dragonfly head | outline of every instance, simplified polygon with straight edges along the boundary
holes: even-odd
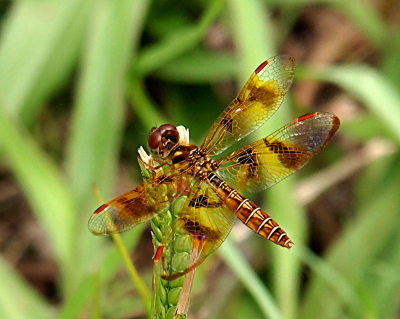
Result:
[[[157,127],[152,128],[148,138],[148,143],[150,151],[153,155],[163,157],[167,157],[170,153],[174,149],[179,146],[180,140],[180,135],[178,129],[174,125],[170,124],[164,124],[156,128]]]

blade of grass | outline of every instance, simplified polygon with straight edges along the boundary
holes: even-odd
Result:
[[[31,288],[32,287],[22,279],[11,269],[10,269],[0,257],[0,317],[4,319],[14,319],[16,318],[23,319],[42,318],[40,319],[52,318],[52,312],[48,304],[40,297],[38,293]]]
[[[61,269],[62,280],[69,278],[70,272],[75,268],[75,264],[70,264],[70,258],[73,254],[72,242],[73,230],[71,215],[75,212],[71,194],[65,185],[65,182],[59,173],[58,169],[50,159],[46,156],[32,137],[16,119],[13,121],[5,116],[3,112],[0,112],[0,139],[3,142],[2,149],[7,160],[13,172],[25,194],[37,218],[47,233],[52,248]]]
[[[120,269],[121,260],[118,251],[112,248],[111,244],[109,245],[103,245],[101,253],[97,253],[94,259],[95,267],[100,268],[93,273],[87,273],[79,282],[79,287],[73,292],[75,293],[63,303],[57,318],[62,319],[77,318],[87,304],[91,297],[95,298],[101,296],[100,290],[104,284],[110,281],[114,277],[116,272]],[[123,235],[124,246],[130,251],[134,250],[137,243],[142,234],[145,229],[145,224],[140,224],[133,230]],[[100,313],[102,312],[101,301],[95,299],[93,307],[97,307],[100,308],[93,311]],[[102,265],[97,267],[97,264]]]
[[[347,304],[353,313],[359,312],[361,308],[361,301],[354,288],[348,280],[331,265],[328,261],[312,252],[310,249],[296,245],[297,249],[293,252],[314,272],[314,276],[319,278],[325,283],[327,287],[330,287],[337,297],[343,303]]]
[[[188,51],[200,42],[211,25],[216,19],[223,8],[224,0],[213,0],[215,1],[210,1],[198,23],[192,26],[188,26],[181,30],[176,30],[170,34],[167,38],[144,50],[136,61],[132,64],[132,72],[138,76],[142,77],[148,74],[177,57]]]
[[[150,293],[140,276],[128,252],[127,246],[124,243],[122,239],[120,234],[116,233],[117,234],[111,234],[114,244],[117,249],[130,278],[134,287],[136,288],[140,296],[147,314],[150,319],[151,316],[151,300]],[[97,187],[95,190],[96,196],[100,206],[104,201]],[[96,308],[93,309],[96,310]]]
[[[92,185],[95,181],[102,194],[109,194],[110,188],[114,179],[122,128],[123,118],[124,77],[128,62],[132,58],[131,53],[133,44],[138,40],[148,3],[144,1],[125,0],[117,3],[110,3],[99,5],[93,15],[92,27],[89,36],[80,83],[78,87],[77,99],[72,121],[72,126],[67,155],[67,170],[72,182],[72,187],[78,198],[78,202],[81,203],[92,194]]]
[[[391,131],[399,142],[400,140],[400,127],[398,124],[398,118],[400,118],[400,95],[390,82],[380,73],[376,70],[366,66],[356,65],[347,65],[343,66],[336,66],[327,68],[320,72],[306,68],[301,68],[300,77],[309,78],[321,81],[325,81],[334,83],[353,95],[368,107]]]
[[[399,196],[393,196],[399,188],[400,170],[397,170],[385,181],[376,187],[376,196],[363,206],[357,214],[359,221],[348,226],[341,236],[327,254],[326,259],[335,269],[340,274],[355,287],[361,284],[366,272],[369,271],[372,260],[381,252],[391,236],[398,228],[399,222],[398,209],[400,202]],[[311,279],[309,287],[306,293],[300,318],[336,318],[342,314],[343,309],[347,309],[347,305],[342,303],[331,290],[331,288],[326,286],[321,278],[315,276]],[[363,312],[368,309],[361,309],[361,313],[352,314],[356,317],[363,317]],[[381,211],[384,206],[384,212]],[[352,299],[347,302],[351,303]]]
[[[367,1],[359,0],[350,1],[344,0],[294,0],[282,2],[281,0],[268,0],[269,3],[278,6],[284,5],[286,9],[295,10],[298,12],[302,12],[302,7],[306,7],[308,5],[313,5],[318,4],[326,6],[332,6],[347,16],[350,21],[354,24],[362,31],[364,36],[368,38],[373,44],[379,48],[383,48],[383,46],[386,42],[387,38],[386,36],[388,28],[379,14],[379,10],[373,7],[373,4]]]
[[[153,127],[157,123],[169,123],[160,113],[157,109],[156,105],[152,102],[148,96],[144,86],[143,82],[136,77],[132,77],[128,84],[127,90],[136,114],[145,127],[149,128]]]
[[[400,237],[399,232],[396,232],[388,245],[388,247],[380,260],[378,260],[375,268],[371,269],[372,275],[376,280],[374,282],[372,286],[373,290],[374,298],[377,310],[377,318],[395,318],[398,311],[398,298],[400,291],[400,282],[398,274],[398,270],[400,267]]]
[[[227,239],[218,251],[223,260],[240,280],[242,283],[248,290],[258,304],[266,319],[267,318],[271,318],[278,319],[283,317],[280,311],[277,307],[276,301],[273,298],[270,293],[254,272],[241,254],[229,238]]]
[[[240,83],[244,83],[248,78],[252,71],[262,62],[275,54],[276,50],[273,39],[274,35],[270,22],[266,17],[267,10],[260,0],[252,0],[244,2],[239,0],[228,0],[227,4],[230,11],[231,26],[233,30],[233,37],[238,57],[238,66]]]
[[[352,1],[331,1],[331,4],[340,11],[344,13],[353,24],[355,24],[372,43],[379,48],[383,48],[383,45],[385,45],[385,40],[388,26],[386,26],[383,20],[380,16],[379,11],[374,8],[372,3],[367,1],[359,0]]]
[[[130,257],[127,249],[123,243],[119,234],[112,235],[114,243],[118,250],[125,266],[128,272],[130,278],[134,286],[138,291],[144,304],[145,309],[148,316],[150,319],[151,309],[151,295],[149,291],[139,275],[137,271],[135,266],[134,266]]]
[[[214,83],[220,81],[228,81],[232,79],[236,76],[236,69],[235,65],[236,61],[235,57],[227,54],[203,52],[203,51],[193,51],[162,66],[155,72],[155,76],[167,81],[174,81],[180,83],[207,83],[205,84]]]
[[[261,2],[257,0],[248,1],[230,0],[229,5],[232,11],[232,23],[235,45],[239,54],[239,60],[241,79],[242,84],[248,77],[258,64],[267,59],[276,52],[275,43],[276,32],[267,17],[268,12]],[[273,286],[276,294],[276,298],[285,318],[293,318],[297,315],[301,264],[296,255],[277,247],[271,248],[273,255]],[[298,242],[303,240],[306,227],[303,215],[298,212],[302,210],[294,197],[293,186],[293,178],[267,191],[271,214],[275,216],[284,229]],[[289,111],[288,105],[284,103],[280,110],[268,121],[268,128],[271,124],[276,128],[287,122]],[[268,133],[263,126],[252,135],[254,139],[265,137]]]
[[[92,14],[85,55],[83,61],[82,72],[78,87],[77,99],[72,119],[71,129],[66,158],[66,166],[77,204],[81,209],[79,215],[71,216],[76,227],[74,241],[76,249],[75,262],[91,267],[93,261],[92,254],[100,248],[102,240],[91,235],[87,230],[87,220],[95,205],[94,197],[92,191],[92,184],[95,183],[103,194],[108,198],[116,176],[118,159],[123,127],[125,80],[129,61],[134,54],[150,1],[125,0],[116,2],[103,1],[98,3],[96,9]],[[75,275],[78,279],[87,269],[80,266]]]
[[[400,94],[384,76],[376,70],[368,67],[358,66],[348,66],[346,67],[335,67],[330,69],[324,77],[328,80],[335,83],[354,95],[385,123],[400,143],[400,127],[397,120],[400,116]]]
[[[273,255],[273,277],[274,290],[276,293],[279,304],[286,318],[296,318],[298,313],[299,301],[299,294],[302,277],[302,264],[296,253],[291,252],[297,249],[296,244],[304,245],[306,241],[307,223],[305,217],[304,210],[295,196],[294,178],[289,178],[289,180],[284,181],[278,185],[267,191],[269,208],[271,214],[290,235],[294,242],[295,246],[289,251],[276,246],[270,247],[270,251]]]
[[[68,299],[63,302],[62,306],[57,316],[58,319],[62,319],[79,318],[82,311],[87,304],[90,297],[94,295],[94,290],[96,287],[97,278],[97,274],[90,274],[80,280],[77,288],[74,292],[74,294],[70,295]]]
[[[33,2],[29,1],[15,2],[2,28],[2,40],[0,46],[0,102],[8,112],[14,114],[19,113],[25,123],[32,123],[43,105],[42,103],[63,83],[71,72],[78,55],[83,33],[86,27],[87,17],[95,1],[66,0],[54,1],[49,1]]]

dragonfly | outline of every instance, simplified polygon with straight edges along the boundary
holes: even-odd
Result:
[[[163,278],[169,280],[178,278],[194,269],[222,244],[230,232],[237,218],[256,233],[276,244],[290,249],[294,244],[287,234],[269,214],[256,204],[241,194],[245,192],[254,192],[269,188],[301,168],[307,163],[330,142],[340,126],[340,119],[331,113],[323,112],[315,112],[301,116],[267,136],[250,144],[218,158],[218,155],[265,123],[280,106],[292,82],[295,70],[295,61],[290,55],[278,55],[265,61],[258,66],[235,98],[219,116],[211,127],[202,144],[198,146],[190,143],[183,128],[168,124],[152,128],[147,140],[151,156],[139,156],[139,163],[145,167],[149,174],[140,185],[100,206],[90,217],[88,228],[94,235],[103,235],[123,232],[166,211],[177,198],[184,196],[185,200],[180,212],[165,236],[156,257],[163,262]],[[188,253],[181,267],[170,267],[172,246],[176,251],[181,248]]]

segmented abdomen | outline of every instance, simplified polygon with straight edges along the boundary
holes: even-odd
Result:
[[[294,244],[281,227],[264,211],[258,206],[248,199],[245,198],[214,174],[213,173],[208,176],[211,185],[213,186],[214,190],[218,195],[237,217],[247,226],[255,232],[259,234],[263,237],[279,245],[290,249]]]

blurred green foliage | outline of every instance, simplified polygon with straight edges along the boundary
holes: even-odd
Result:
[[[237,92],[217,85],[237,80],[242,84],[260,62],[279,52],[303,9],[312,5],[321,5],[336,11],[351,21],[373,46],[380,60],[375,66],[365,63],[345,63],[318,70],[300,64],[295,81],[311,79],[331,83],[363,104],[363,114],[343,121],[339,142],[328,148],[306,171],[317,175],[320,166],[345,169],[362,158],[349,156],[359,148],[390,143],[392,154],[361,164],[363,170],[351,173],[353,198],[341,230],[321,256],[308,249],[308,227],[304,207],[295,195],[296,176],[267,191],[268,210],[296,242],[291,252],[271,245],[254,234],[241,245],[229,241],[220,248],[221,256],[234,274],[221,273],[213,283],[212,293],[204,292],[199,306],[208,318],[379,318],[395,318],[399,310],[400,224],[399,204],[400,174],[398,145],[400,141],[400,33],[366,1],[230,0],[180,2],[139,0],[101,1],[87,0],[31,1],[25,0],[1,3],[0,72],[0,152],[2,164],[11,170],[49,242],[58,268],[57,288],[61,299],[56,308],[23,279],[4,259],[0,259],[0,318],[122,318],[130,314],[145,314],[139,298],[125,292],[133,287],[114,286],[121,267],[120,257],[105,238],[96,238],[87,231],[87,219],[97,206],[91,185],[97,185],[105,199],[112,196],[121,157],[130,164],[138,178],[137,147],[146,144],[146,134],[153,125],[168,122],[189,127],[193,141],[199,142],[212,122]],[[288,96],[284,105],[268,123],[252,136],[255,140],[304,111],[296,108]],[[229,39],[228,44],[218,49],[204,43],[216,27],[222,28]],[[206,268],[211,266],[211,256],[198,271],[194,293],[200,293],[207,280]],[[123,235],[124,244],[133,250],[144,228],[142,225]],[[251,256],[262,264],[257,275],[250,265]],[[328,188],[338,187],[339,180],[333,179]],[[150,286],[150,270],[143,274]]]

